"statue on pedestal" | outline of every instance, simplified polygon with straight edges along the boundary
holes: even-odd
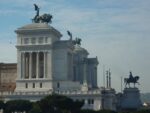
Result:
[[[128,85],[130,88],[130,83],[133,83],[134,84],[134,88],[136,83],[139,84],[138,81],[140,77],[138,76],[133,77],[132,72],[130,72],[129,77],[130,78],[124,78],[125,87]]]

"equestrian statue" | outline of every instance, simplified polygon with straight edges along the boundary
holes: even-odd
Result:
[[[35,17],[31,20],[35,23],[51,23],[52,22],[51,19],[53,18],[52,15],[48,14],[44,14],[40,16],[39,13],[40,9],[35,3],[34,5],[36,13]]]
[[[138,76],[133,77],[132,72],[130,72],[129,77],[130,78],[124,78],[125,87],[128,85],[130,88],[130,83],[133,83],[134,84],[134,88],[136,83],[139,85],[139,82],[138,81],[140,77]]]

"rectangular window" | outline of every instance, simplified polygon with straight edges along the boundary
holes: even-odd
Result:
[[[22,45],[23,40],[22,37],[20,40],[22,41],[20,42]]]
[[[29,38],[24,38],[24,44],[28,44],[29,42]]]
[[[39,44],[42,44],[43,42],[43,38],[41,36],[38,41]]]
[[[91,104],[91,100],[89,98],[88,100],[88,104]]]
[[[92,99],[88,99],[88,104],[90,105],[94,104],[94,100]]]
[[[60,88],[60,83],[58,81],[57,86],[57,88]]]
[[[35,83],[33,83],[33,88],[35,88]]]
[[[40,88],[42,88],[42,83],[40,83]]]
[[[26,82],[25,87],[28,88],[28,83],[27,84]]]
[[[36,43],[36,39],[34,38],[32,38],[31,41],[32,44],[35,44]]]
[[[45,43],[48,43],[48,37],[45,37]]]
[[[92,104],[94,104],[94,100],[92,98],[91,103]]]

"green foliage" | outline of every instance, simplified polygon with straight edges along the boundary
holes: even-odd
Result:
[[[4,109],[5,107],[5,106],[4,102],[0,100],[0,109]]]
[[[86,109],[85,110],[81,110],[80,113],[97,113],[97,111]]]
[[[72,112],[79,111],[81,108],[83,104],[83,103],[79,101],[75,101],[75,102],[71,99],[65,96],[64,96],[53,94],[54,95],[50,95],[46,97],[40,101],[38,103],[43,113],[48,113],[52,112],[53,113],[58,112],[56,113],[61,112],[65,113],[69,112]]]
[[[42,113],[42,111],[40,107],[37,103],[33,103],[32,105],[32,109],[28,112],[31,113]]]
[[[101,110],[97,111],[91,110],[82,110],[81,113],[117,113],[117,112],[109,110]]]
[[[24,100],[10,100],[12,101],[8,101],[5,105],[4,113],[5,111],[5,113],[9,113],[17,111],[21,112],[26,111],[26,112],[30,111],[32,107],[32,103],[30,101]]]
[[[132,113],[150,113],[150,109],[142,109],[140,110],[139,110],[135,112]]]
[[[96,113],[117,113],[117,112],[110,110],[101,110]]]
[[[117,112],[120,113],[150,113],[150,109],[140,109],[142,110],[134,111],[127,111]]]

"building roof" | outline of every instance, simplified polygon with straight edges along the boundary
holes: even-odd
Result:
[[[84,53],[88,55],[89,54],[87,50],[86,49],[81,47],[81,46],[77,44],[76,46],[75,44],[74,51],[76,53]]]
[[[34,33],[35,32],[40,32],[38,31],[42,32],[40,31],[45,32],[52,32],[56,34],[60,37],[63,35],[57,30],[53,27],[46,23],[31,23],[33,24],[28,24],[23,26],[19,28],[14,32],[19,33],[24,33],[28,32],[26,33],[30,32]]]
[[[46,23],[31,23],[33,24],[28,24],[17,29],[55,29],[53,27]]]
[[[69,40],[59,40],[61,41],[56,41],[53,45],[54,48],[63,48],[68,47],[71,48],[69,47],[73,48],[73,43]]]
[[[88,63],[93,64],[98,64],[99,63],[97,57],[95,58],[86,58],[88,59]]]

